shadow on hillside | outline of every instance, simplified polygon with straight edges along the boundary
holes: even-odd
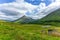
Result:
[[[20,23],[23,24],[34,24],[45,25],[50,25],[60,27],[60,21],[54,20],[56,21],[53,20],[49,20],[51,21],[45,21],[35,22],[37,21],[33,22],[25,23]]]

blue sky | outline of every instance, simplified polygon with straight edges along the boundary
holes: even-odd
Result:
[[[4,3],[8,3],[16,1],[14,0],[0,0],[0,4]]]
[[[51,2],[51,0],[43,0],[45,1],[39,0],[24,0],[24,1],[29,3],[33,5],[38,5],[43,2],[44,3],[45,3],[47,7]],[[5,3],[14,2],[16,0],[0,0],[0,4]]]
[[[32,0],[34,1],[30,0],[25,0],[25,1],[34,5],[38,5],[43,2],[44,3],[45,3],[47,7],[52,1],[50,0],[42,0],[44,1],[40,0]]]

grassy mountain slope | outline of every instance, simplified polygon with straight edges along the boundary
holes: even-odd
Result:
[[[60,21],[60,9],[59,9],[55,11],[45,17],[40,20],[42,21]]]

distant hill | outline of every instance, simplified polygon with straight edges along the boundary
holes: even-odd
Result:
[[[14,21],[16,23],[29,23],[35,21],[35,20],[29,17],[25,16],[21,17],[21,18]]]

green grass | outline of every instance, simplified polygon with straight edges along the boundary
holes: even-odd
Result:
[[[47,25],[34,24],[21,24],[9,22],[7,22],[3,21],[5,22],[1,21],[0,24],[0,40],[60,40],[60,37],[53,37],[52,35],[48,35],[47,32],[47,30],[51,28],[54,29],[54,27],[57,27],[55,26],[50,26],[49,28],[45,28],[43,27]],[[46,34],[45,34],[40,31],[45,30],[46,32]]]

